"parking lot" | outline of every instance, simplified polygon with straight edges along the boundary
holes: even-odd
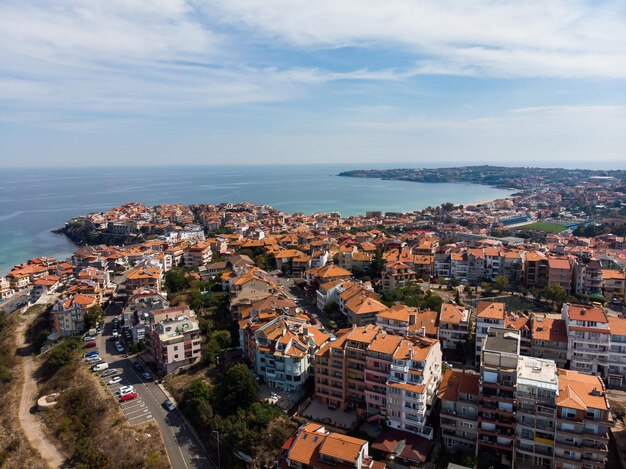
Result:
[[[115,374],[102,378],[105,384],[112,396],[120,406],[130,424],[138,424],[154,419],[150,410],[149,410],[139,392],[137,397],[129,401],[121,402],[119,397],[116,393],[121,387],[131,385],[135,387],[138,385],[132,384],[136,382],[136,379],[129,379],[126,375],[124,369],[117,369]],[[108,384],[110,380],[118,376],[122,378],[119,382],[112,384]]]

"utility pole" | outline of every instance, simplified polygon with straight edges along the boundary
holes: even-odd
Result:
[[[211,432],[215,435],[216,435],[217,443],[217,453],[218,465],[218,469],[221,469],[221,463],[220,446],[219,431],[215,430]]]

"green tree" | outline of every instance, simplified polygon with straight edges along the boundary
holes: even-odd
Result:
[[[218,343],[214,338],[210,338],[208,341],[206,346],[203,352],[203,358],[206,364],[210,365],[215,365],[217,362],[217,360],[221,353],[221,349]]]
[[[217,387],[217,400],[219,404],[219,409],[222,415],[227,415],[239,409],[248,408],[256,399],[257,394],[259,390],[259,386],[254,376],[245,364],[236,364],[226,370],[224,377],[219,383]]]
[[[104,314],[103,308],[99,305],[95,305],[87,310],[84,315],[84,319],[86,328],[89,329],[95,327],[102,318]]]
[[[567,297],[567,293],[563,287],[557,284],[550,284],[544,288],[542,293],[544,297],[548,300],[552,302],[553,306],[556,307],[561,304],[565,301]]]
[[[225,349],[230,347],[231,343],[231,335],[229,331],[225,330],[218,330],[213,333],[211,339],[216,341],[220,349]]]
[[[172,268],[166,273],[165,277],[165,281],[166,287],[170,293],[175,293],[181,291],[187,288],[188,284],[187,279],[183,270],[179,268]]]
[[[509,285],[509,280],[506,276],[502,275],[499,275],[495,277],[493,284],[496,289],[498,292],[502,292],[508,289]]]

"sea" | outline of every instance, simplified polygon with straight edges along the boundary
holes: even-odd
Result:
[[[391,211],[410,211],[449,202],[466,204],[507,197],[511,191],[473,184],[447,183],[433,184],[386,180],[337,177],[338,172],[354,169],[374,169],[397,167],[389,163],[378,165],[282,165],[110,167],[1,169],[0,174],[0,275],[4,275],[15,265],[34,257],[47,256],[66,259],[77,247],[64,236],[52,233],[72,217],[92,212],[100,212],[127,202],[134,201],[150,205],[179,202],[186,204],[200,203],[245,202],[267,204],[290,213],[339,212],[343,215],[361,215],[370,210]]]

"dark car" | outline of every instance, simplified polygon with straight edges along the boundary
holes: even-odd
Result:
[[[136,362],[132,364],[135,370],[143,374],[144,368],[140,363]]]
[[[85,343],[82,348],[84,349],[88,349],[96,347],[96,345],[97,345],[95,341],[91,341],[86,343]]]
[[[169,411],[173,411],[175,408],[174,404],[168,399],[169,400],[165,400],[163,403],[164,408]]]

